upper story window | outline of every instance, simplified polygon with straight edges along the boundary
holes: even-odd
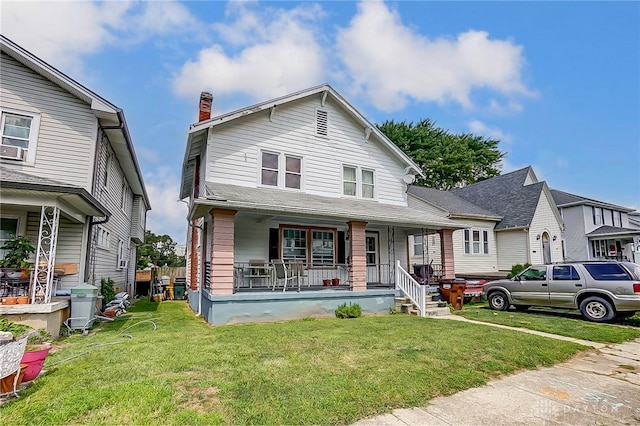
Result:
[[[0,109],[1,115],[0,129],[1,133],[0,158],[10,160],[19,161],[23,161],[31,163],[35,162],[35,156],[40,116],[36,114]]]
[[[121,206],[121,210],[126,214],[128,214],[129,209],[130,205],[131,195],[130,189],[127,183],[123,181],[122,185]]]
[[[473,229],[464,229],[464,254],[484,255],[489,254],[489,233],[487,230]]]
[[[322,110],[318,109],[316,112],[316,134],[322,136],[328,136],[328,113],[326,110]]]
[[[97,230],[97,246],[101,248],[109,250],[108,249],[110,248],[110,244],[111,234],[108,230],[98,225]]]
[[[622,225],[622,215],[620,211],[612,211],[612,220],[613,226],[617,227],[621,227]]]
[[[103,144],[103,156],[102,169],[100,174],[101,178],[101,183],[104,189],[108,191],[108,184],[110,173],[111,163],[112,159],[111,158],[111,154],[107,146]]]
[[[592,205],[592,209],[593,221],[594,225],[602,225],[603,223],[603,212],[602,208],[598,207],[593,207]]]
[[[296,189],[300,189],[302,185],[302,158],[290,155],[270,152],[261,152],[261,170],[260,183],[263,185],[289,188]],[[280,170],[284,170],[284,173],[280,173]]]
[[[368,198],[373,199],[375,196],[375,179],[374,170],[360,169],[354,166],[349,166],[345,165],[343,168],[343,195],[350,196],[358,196],[362,198]]]

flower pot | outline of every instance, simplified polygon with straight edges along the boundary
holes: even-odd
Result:
[[[1,379],[0,380],[0,394],[3,394],[13,392],[13,388],[16,372],[15,372]],[[20,363],[20,369],[18,373],[18,379],[16,387],[21,384],[24,380],[24,376],[27,368],[28,368],[28,364]]]
[[[329,279],[324,279],[323,281],[323,285],[326,286],[330,286],[331,284],[331,280]]]
[[[8,268],[4,270],[7,278],[12,279],[17,279],[22,278],[23,273],[22,269],[10,268]]]
[[[17,304],[29,304],[29,297],[27,296],[19,296],[15,299],[17,299]]]
[[[36,378],[40,374],[46,358],[51,348],[51,344],[40,344],[38,345],[28,345],[22,358],[21,362],[28,365],[23,378],[23,382],[28,382]]]
[[[335,286],[339,286],[340,284],[340,279],[338,278],[333,278],[331,281],[332,285]]]
[[[2,299],[3,306],[4,305],[15,305],[17,302],[17,297],[13,297],[13,296],[11,297],[7,297]]]

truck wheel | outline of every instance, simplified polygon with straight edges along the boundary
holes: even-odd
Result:
[[[509,302],[507,297],[505,293],[501,291],[496,291],[489,294],[488,301],[489,305],[492,310],[497,310],[502,311],[507,310],[509,306]]]
[[[580,309],[583,317],[587,320],[594,322],[607,322],[612,320],[615,316],[615,311],[610,303],[601,297],[593,296],[592,297],[588,297],[581,302]]]

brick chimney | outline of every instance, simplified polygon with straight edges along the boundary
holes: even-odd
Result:
[[[199,109],[199,122],[207,120],[211,118],[211,112],[213,97],[212,93],[205,92],[201,92],[200,98]]]

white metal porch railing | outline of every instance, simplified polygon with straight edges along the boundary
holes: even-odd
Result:
[[[426,316],[426,286],[421,285],[406,271],[401,266],[400,261],[396,261],[396,288],[401,290],[412,302],[412,303],[418,307],[419,315],[422,317]]]

